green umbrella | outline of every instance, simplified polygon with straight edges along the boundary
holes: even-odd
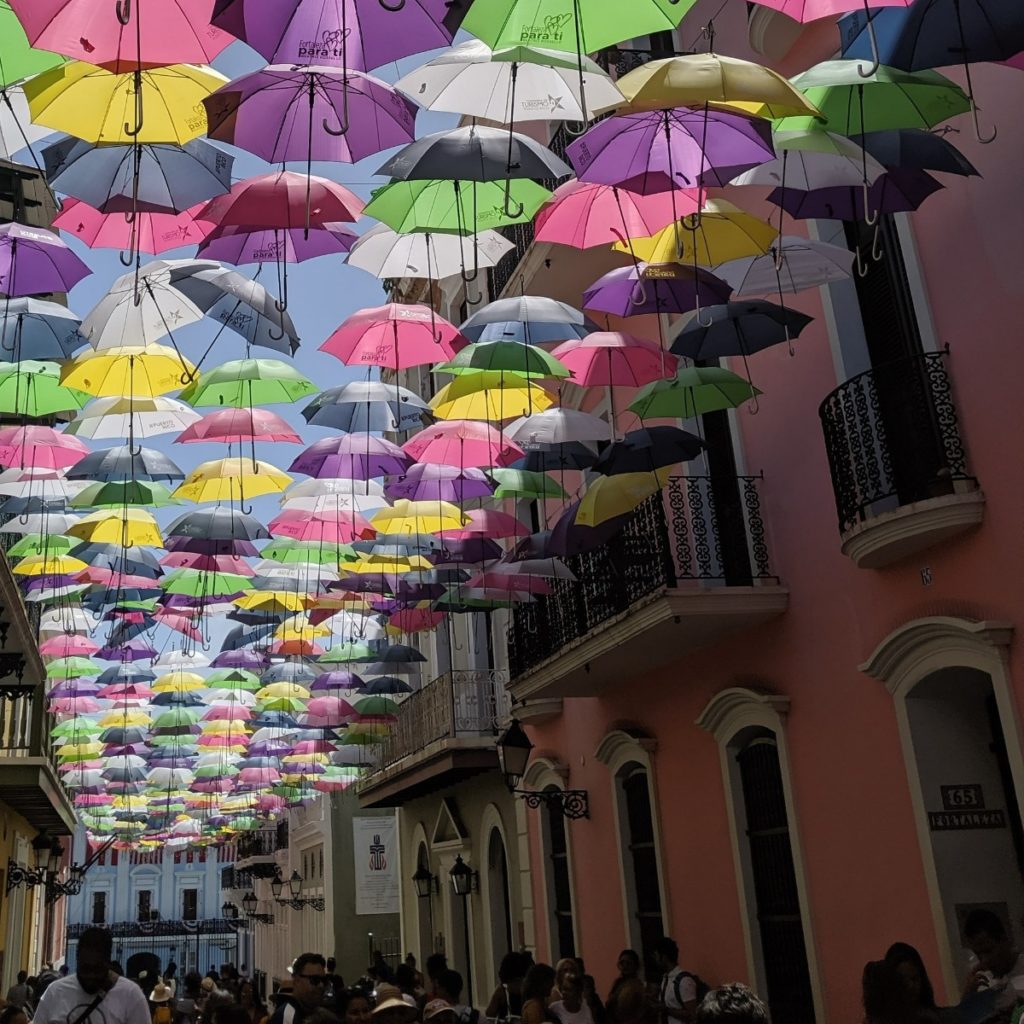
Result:
[[[83,408],[93,397],[84,392],[60,385],[60,367],[56,363],[31,360],[26,359],[19,362],[0,365],[0,413],[32,417],[43,417],[62,412],[70,412]]]
[[[252,584],[247,577],[229,573],[210,572],[182,567],[170,573],[161,581],[165,592],[171,594],[180,594],[196,597],[201,596],[212,597],[239,594]]]
[[[248,670],[233,668],[219,668],[209,674],[206,681],[210,689],[221,689],[244,692],[254,692],[261,688],[261,682],[256,674]]]
[[[161,483],[144,481],[115,481],[92,483],[71,499],[70,506],[77,508],[112,508],[130,505],[140,505],[158,507],[182,504],[179,500],[172,497],[170,489]]]
[[[532,46],[575,53],[592,53],[636,37],[661,32],[673,32],[696,0],[475,0],[463,22],[462,28],[494,48],[514,47],[527,43]],[[578,34],[576,22],[577,11],[580,19]]]
[[[98,735],[103,729],[98,723],[81,715],[67,720],[52,728],[49,735],[54,738],[72,738]]]
[[[881,65],[871,76],[861,77],[862,62],[855,60],[832,60],[820,63],[790,80],[827,117],[826,122],[810,116],[797,116],[782,119],[774,124],[777,131],[825,130],[846,135],[905,128],[929,129],[948,119],[971,109],[969,97],[952,80],[933,70],[910,72]]]
[[[102,669],[91,659],[80,657],[57,658],[46,666],[46,678],[73,678],[98,675]]]
[[[231,406],[243,408],[279,403],[291,403],[309,395],[315,394],[319,389],[289,364],[274,359],[244,359],[227,362],[206,372],[181,392],[180,399],[194,406]]]
[[[567,492],[551,477],[541,472],[509,468],[497,468],[489,471],[488,475],[498,484],[494,498],[523,498],[527,499],[562,498],[568,497]]]
[[[300,541],[287,538],[274,540],[262,549],[260,557],[285,564],[300,563],[319,564],[324,565],[357,560],[357,555],[350,545],[342,543],[322,543],[314,541]]]
[[[341,643],[333,646],[323,655],[319,659],[319,664],[334,664],[358,662],[368,662],[376,660],[376,654],[367,644],[359,643]]]
[[[66,58],[51,52],[33,48],[30,44],[20,22],[5,0],[0,0],[0,89],[17,81],[37,75],[66,62]]]
[[[159,601],[158,597],[149,599],[135,600],[122,600],[113,606],[115,610],[134,611],[142,611],[147,612],[156,610]]]
[[[195,768],[194,772],[195,778],[217,778],[238,775],[240,770],[233,765],[225,763],[220,764],[213,764],[203,765]]]
[[[8,554],[10,560],[36,555],[54,555],[67,553],[82,543],[80,539],[58,534],[27,534],[9,549]]]
[[[188,727],[196,724],[199,720],[201,711],[197,708],[183,707],[170,707],[155,718],[152,724],[154,728],[174,728],[184,726]]]
[[[383,696],[368,696],[356,701],[353,706],[360,715],[369,717],[394,716],[398,711],[399,705],[395,701]]]
[[[568,368],[559,360],[541,348],[518,341],[494,341],[473,343],[460,350],[454,357],[433,367],[432,372],[462,375],[485,371],[499,371],[523,376],[565,378],[571,374]]]
[[[684,367],[672,379],[656,381],[643,387],[628,408],[642,419],[654,418],[687,419],[710,412],[734,408],[762,393],[737,374],[720,367]]]
[[[397,181],[376,190],[364,210],[365,214],[383,222],[398,233],[427,232],[469,235],[488,229],[530,221],[552,193],[528,179],[514,179],[509,183],[441,180],[421,181]],[[522,206],[521,212],[508,215],[505,210]]]

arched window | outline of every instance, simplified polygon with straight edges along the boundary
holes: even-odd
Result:
[[[493,964],[495,979],[502,957],[515,949],[514,941],[510,891],[509,866],[504,841],[500,830],[496,826],[490,831],[487,849],[487,894]]]
[[[653,816],[648,772],[644,766],[633,762],[620,769],[616,781],[622,797],[621,806],[625,825],[624,844],[627,900],[634,926],[631,931],[639,940],[638,944],[648,972],[655,970],[652,957],[654,945],[665,933],[659,874],[658,855]]]
[[[564,817],[557,803],[548,803],[543,809],[545,849],[549,914],[551,925],[552,959],[576,956],[575,928],[570,876],[568,847]],[[554,785],[546,787],[547,792],[557,789]]]

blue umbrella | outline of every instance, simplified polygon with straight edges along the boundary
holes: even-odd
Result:
[[[86,339],[79,333],[80,319],[67,308],[56,303],[30,298],[9,298],[0,305],[0,361],[15,362],[23,358],[39,360],[60,360],[70,357],[74,351],[86,343]]]
[[[90,453],[69,470],[66,478],[74,480],[110,481],[115,480],[141,480],[175,482],[184,480],[185,474],[167,455],[154,449],[138,448],[124,445]]]
[[[873,132],[850,137],[887,169],[897,168],[916,169],[967,176],[979,175],[978,171],[960,151],[941,135],[918,128],[905,128]]]
[[[154,672],[131,665],[115,665],[103,671],[95,681],[101,687],[111,685],[129,685],[135,683],[143,683],[155,680],[157,676]]]

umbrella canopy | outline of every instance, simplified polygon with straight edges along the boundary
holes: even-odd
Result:
[[[607,386],[620,385],[635,387],[672,375],[678,362],[655,343],[619,332],[595,332],[582,339],[565,342],[554,349],[552,354],[566,365],[572,373],[574,382],[583,386]]]
[[[76,199],[66,199],[61,213],[53,220],[53,226],[78,238],[91,248],[115,248],[153,254],[201,242],[213,228],[213,224],[196,219],[203,203],[179,213],[136,213],[133,221],[130,214],[105,214]]]
[[[14,362],[31,353],[33,358],[43,360],[67,358],[86,342],[78,331],[81,321],[72,311],[57,303],[31,298],[9,298],[0,307],[0,360]]]
[[[708,307],[702,311],[703,322],[694,318],[682,327],[671,344],[671,351],[694,360],[709,361],[730,356],[745,356],[799,336],[813,318],[802,313],[764,300],[746,300]]]
[[[185,430],[201,418],[199,413],[178,400],[160,396],[148,398],[133,395],[126,397],[118,396],[92,399],[64,429],[69,434],[94,439],[124,438],[132,432],[137,439]]]
[[[281,263],[298,263],[322,256],[348,253],[360,236],[344,226],[337,224],[312,229],[309,233],[299,229],[252,230],[244,227],[224,227],[213,230],[202,242],[197,253],[197,258],[223,261],[236,265],[270,262]]]
[[[201,375],[182,391],[181,399],[194,406],[231,406],[242,408],[257,405],[294,402],[317,391],[316,387],[290,364],[277,360],[252,358],[226,362]]]
[[[376,224],[364,233],[352,247],[347,263],[380,278],[430,278],[443,279],[460,273],[470,266],[485,268],[495,266],[515,245],[496,231],[486,230],[467,236],[454,234],[422,233],[399,234],[384,224]]]
[[[319,394],[303,410],[303,416],[309,424],[349,432],[386,432],[416,428],[421,425],[423,414],[429,412],[427,404],[414,392],[400,386],[376,381],[354,381],[327,389]]]
[[[455,326],[437,315],[428,306],[391,303],[385,306],[362,309],[351,316],[319,347],[349,365],[376,365],[396,369],[436,362],[440,358],[451,358],[466,341]]]
[[[522,449],[497,429],[489,424],[468,420],[452,420],[426,428],[403,445],[403,451],[416,461],[460,467],[490,467],[507,465],[523,455]]]
[[[711,412],[736,407],[760,394],[750,383],[731,371],[720,367],[683,367],[672,380],[657,381],[645,387],[628,407],[642,419],[689,419]]]
[[[560,301],[543,296],[522,295],[493,301],[474,312],[460,327],[462,335],[472,341],[518,341],[533,344],[542,344],[580,338],[597,329],[580,311]]]
[[[0,292],[12,297],[71,291],[72,287],[92,272],[55,233],[46,230],[14,223],[0,225]]]
[[[851,273],[855,254],[848,248],[794,236],[783,236],[777,239],[772,251],[768,255],[744,257],[727,262],[716,268],[716,275],[734,289],[734,297],[777,295],[781,292],[794,294],[809,288],[848,278]]]
[[[629,432],[606,448],[597,459],[592,467],[595,472],[610,476],[615,475],[650,472],[674,466],[697,457],[705,450],[706,444],[702,439],[693,434],[674,426],[655,426]]]
[[[651,268],[640,267],[620,267],[606,274],[584,291],[583,301],[584,309],[625,317],[647,314],[688,313],[699,307],[728,301],[732,288],[719,277],[702,268],[676,266],[656,277],[649,276]]]

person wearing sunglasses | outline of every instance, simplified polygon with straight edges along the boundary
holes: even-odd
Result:
[[[325,958],[319,954],[308,952],[300,955],[291,966],[292,988],[290,993],[281,995],[278,999],[275,1011],[270,1020],[270,1024],[300,1024],[321,1005],[324,997],[327,979]]]

